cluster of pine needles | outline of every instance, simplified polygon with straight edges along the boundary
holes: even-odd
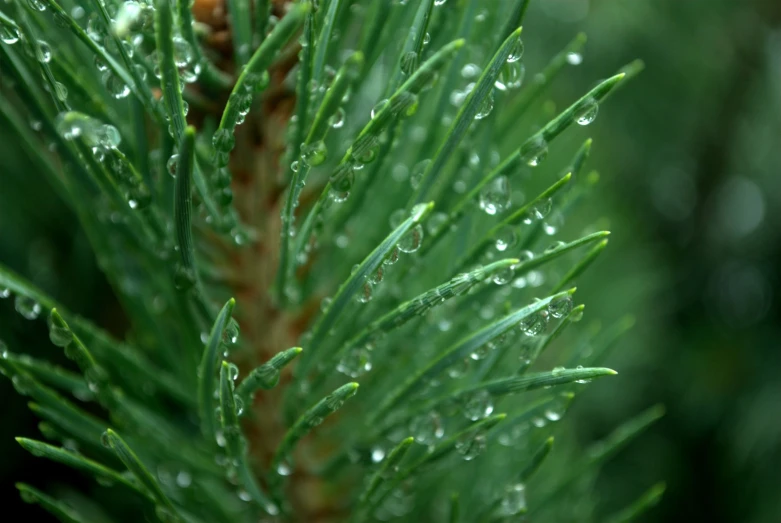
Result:
[[[584,169],[593,143],[548,155],[556,137],[593,123],[609,94],[643,67],[638,61],[607,78],[557,113],[547,101],[550,86],[564,70],[581,62],[585,36],[578,35],[538,71],[526,71],[521,26],[530,0],[328,0],[288,2],[264,0],[12,0],[0,6],[0,121],[16,136],[13,145],[29,157],[28,176],[49,185],[75,216],[130,323],[122,337],[110,333],[7,268],[0,267],[0,294],[28,321],[46,320],[51,342],[73,363],[64,367],[24,355],[24,347],[1,346],[0,368],[40,419],[41,439],[17,438],[21,447],[40,458],[57,461],[97,480],[88,496],[61,487],[56,495],[19,483],[21,496],[66,522],[159,520],[164,522],[309,521],[587,521],[600,518],[593,484],[601,464],[662,414],[659,406],[644,412],[586,450],[567,430],[567,410],[592,380],[616,373],[600,365],[632,318],[603,329],[577,328],[584,313],[573,285],[606,248],[608,232],[567,221],[587,200],[598,174]],[[656,502],[664,489],[659,483],[610,520],[628,522]]]

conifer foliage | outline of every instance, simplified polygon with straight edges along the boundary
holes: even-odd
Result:
[[[95,479],[90,504],[18,483],[23,500],[38,504],[61,521],[253,522],[258,521],[519,521],[586,521],[597,518],[592,486],[600,464],[661,415],[660,406],[642,413],[590,448],[580,449],[568,435],[567,410],[591,382],[616,372],[601,365],[610,346],[633,322],[626,318],[598,332],[583,329],[575,285],[605,249],[609,232],[567,222],[599,177],[585,167],[593,142],[584,134],[577,150],[554,149],[554,140],[592,124],[608,96],[642,68],[639,61],[604,79],[559,111],[541,110],[552,81],[582,60],[583,34],[576,37],[539,71],[525,71],[523,38],[529,0],[88,0],[13,0],[0,5],[0,121],[15,134],[16,142],[36,168],[29,175],[49,184],[76,217],[130,324],[121,337],[69,309],[19,274],[0,266],[0,297],[12,300],[17,314],[48,329],[53,350],[62,350],[72,364],[66,368],[25,355],[25,347],[1,346],[0,369],[41,420],[39,439],[17,438],[21,449]],[[627,522],[659,500],[661,483],[614,518]]]

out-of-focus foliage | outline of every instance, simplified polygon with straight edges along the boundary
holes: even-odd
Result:
[[[617,378],[624,390],[619,396],[607,391],[589,402],[588,415],[601,420],[614,420],[652,402],[664,401],[669,413],[650,433],[606,468],[602,477],[603,503],[619,508],[621,497],[644,490],[640,477],[665,477],[668,487],[658,510],[645,517],[650,521],[735,521],[759,523],[777,520],[781,511],[778,489],[781,466],[781,420],[776,411],[781,392],[779,297],[781,274],[781,75],[781,4],[773,0],[614,0],[553,0],[533,6],[549,25],[534,34],[551,43],[565,39],[558,33],[568,27],[583,28],[590,36],[581,69],[583,82],[557,86],[560,92],[574,91],[589,82],[585,73],[599,61],[617,65],[638,56],[647,64],[637,84],[616,94],[610,102],[621,106],[607,116],[611,123],[595,133],[595,143],[610,143],[593,154],[604,178],[597,191],[617,214],[611,216],[611,254],[594,268],[593,278],[581,287],[602,311],[634,311],[640,319],[632,334],[608,362],[623,371]],[[568,20],[566,6],[584,6],[582,19]],[[611,280],[609,291],[595,283]]]

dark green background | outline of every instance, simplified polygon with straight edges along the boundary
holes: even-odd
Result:
[[[604,467],[598,487],[605,513],[619,509],[657,480],[667,480],[668,488],[661,505],[646,516],[645,521],[781,522],[781,327],[778,302],[781,251],[781,3],[777,0],[532,0],[524,30],[526,74],[533,74],[579,30],[590,36],[582,65],[569,68],[555,84],[552,97],[560,107],[636,57],[645,61],[646,71],[611,97],[587,133],[595,140],[589,167],[599,170],[602,181],[579,220],[603,219],[612,233],[609,248],[579,286],[589,319],[608,322],[632,311],[638,324],[621,342],[608,363],[621,373],[608,384],[587,393],[573,412],[580,440],[592,441],[640,409],[662,401],[668,416]],[[13,137],[0,130],[0,260],[34,281],[76,310],[121,335],[124,321],[73,217],[46,188],[13,146]],[[82,476],[33,458],[18,448],[12,436],[36,436],[36,421],[5,379],[0,382],[3,415],[0,425],[0,493],[6,514],[19,503],[13,481],[29,481],[52,492],[58,484],[83,482]],[[58,359],[44,332],[30,328],[6,300],[0,303],[0,339],[14,340],[14,349]]]

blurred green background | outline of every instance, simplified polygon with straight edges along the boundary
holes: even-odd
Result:
[[[646,63],[645,71],[613,96],[587,131],[577,131],[551,148],[551,157],[592,135],[595,141],[588,167],[598,170],[602,178],[586,209],[569,225],[579,229],[599,218],[612,233],[609,249],[577,286],[589,320],[608,324],[629,312],[637,317],[637,326],[619,343],[607,364],[621,373],[609,385],[588,390],[573,412],[578,438],[586,443],[606,434],[611,428],[643,408],[661,402],[667,406],[668,416],[605,466],[598,485],[602,514],[620,509],[658,479],[669,485],[661,505],[646,515],[644,521],[781,522],[781,326],[778,301],[781,252],[781,2],[777,0],[532,0],[524,30],[526,72],[533,75],[580,30],[589,36],[582,64],[568,68],[555,84],[550,97],[561,107],[578,97],[598,79],[606,77],[637,57]],[[121,314],[74,218],[19,155],[7,130],[0,128],[0,260],[39,284],[74,309],[122,335],[125,327]],[[13,482],[48,476],[36,485],[79,484],[82,476],[33,458],[18,448],[13,436],[35,436],[37,422],[6,380],[0,380],[3,413],[0,428],[0,494],[9,508],[19,503]],[[0,339],[13,341],[15,348],[56,360],[59,356],[40,329],[31,329],[6,300],[0,300]]]

